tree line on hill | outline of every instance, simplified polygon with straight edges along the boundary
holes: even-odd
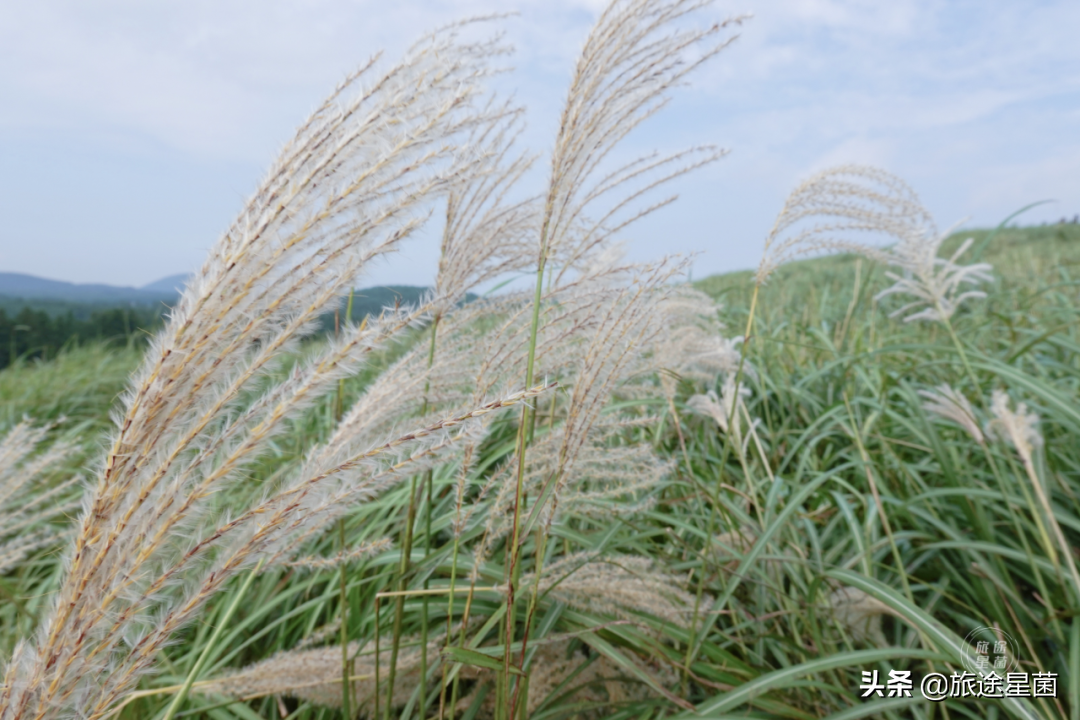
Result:
[[[169,309],[166,305],[117,307],[81,306],[70,303],[54,304],[59,311],[48,312],[53,307],[43,302],[20,302],[8,298],[8,302],[0,303],[0,370],[18,361],[48,360],[64,349],[88,342],[101,342],[119,344],[144,344],[163,323]],[[351,319],[357,322],[369,314],[378,314],[384,307],[417,302],[427,288],[408,286],[388,286],[359,290],[354,297]],[[321,332],[332,332],[335,326],[334,313],[328,313],[320,318]],[[345,320],[346,302],[343,298],[338,319]]]
[[[100,341],[117,343],[142,342],[162,324],[163,312],[157,309],[142,307],[112,308],[92,311],[87,318],[77,318],[72,310],[64,314],[54,315],[29,307],[25,307],[10,315],[6,309],[0,307],[0,368],[7,367],[18,360],[47,359],[54,357],[61,349],[91,341]]]

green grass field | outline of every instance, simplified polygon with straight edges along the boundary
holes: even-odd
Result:
[[[750,391],[745,404],[757,427],[743,448],[686,403],[710,387],[682,380],[674,405],[626,399],[621,411],[657,415],[658,423],[626,430],[625,443],[650,443],[675,465],[647,508],[601,519],[574,514],[552,527],[548,552],[647,557],[659,582],[679,578],[693,598],[692,618],[680,625],[650,612],[614,610],[605,602],[575,603],[553,592],[538,601],[529,692],[530,718],[998,718],[1080,718],[1080,589],[1072,578],[1080,539],[1080,225],[1004,229],[981,252],[997,276],[985,299],[969,301],[953,318],[955,337],[941,324],[904,323],[887,315],[899,303],[872,299],[889,284],[882,267],[859,257],[824,257],[780,267],[759,296],[753,335],[744,345]],[[159,718],[202,654],[208,660],[195,680],[205,680],[290,649],[330,625],[329,648],[341,637],[334,625],[346,598],[348,640],[370,641],[390,630],[394,602],[383,599],[377,616],[375,594],[395,590],[401,551],[396,543],[359,564],[304,571],[283,568],[236,578],[162,654],[117,718]],[[42,421],[64,419],[51,436],[81,441],[82,449],[53,474],[57,480],[73,471],[92,477],[110,426],[109,414],[140,358],[138,349],[90,344],[45,362],[24,362],[0,372],[0,430],[26,416]],[[927,673],[962,671],[963,638],[979,628],[996,628],[1014,640],[1016,672],[1057,674],[1057,698],[921,700],[918,679]],[[945,383],[969,398],[980,427],[991,425],[991,392],[1002,389],[1036,415],[1042,440],[1028,466],[1012,444],[988,433],[982,442],[925,410],[919,392]],[[60,574],[58,543],[37,551],[0,579],[0,658],[31,633]],[[454,467],[434,469],[431,499],[415,524],[408,590],[446,588],[451,570]],[[342,714],[309,698],[271,694],[239,701],[195,687],[175,717],[329,719]],[[319,555],[402,533],[411,484],[405,482],[358,508],[313,550]],[[313,407],[249,473],[251,492],[294,464],[333,428],[336,397]],[[698,280],[694,286],[721,300],[728,336],[742,334],[753,288],[751,273],[740,272]],[[420,651],[405,641],[400,652],[410,659],[394,717],[438,717],[437,674],[421,683],[415,665]],[[403,603],[401,636],[434,635],[447,624],[446,595],[411,594]],[[502,578],[482,575],[471,598],[469,636],[480,649],[493,647],[501,596],[487,589]],[[487,676],[472,665],[459,665],[460,718],[488,717]],[[915,698],[859,697],[863,672],[913,671]],[[510,425],[483,446],[482,471],[513,451]],[[343,383],[342,402],[358,396],[370,374]],[[374,649],[369,641],[355,657],[368,664]],[[459,618],[467,598],[459,591],[453,613]],[[236,600],[235,613],[214,637]]]

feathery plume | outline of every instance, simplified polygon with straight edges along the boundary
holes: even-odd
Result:
[[[341,708],[341,650],[336,645],[324,648],[300,648],[283,652],[230,674],[199,683],[193,689],[201,694],[248,699],[280,694],[329,708]],[[598,706],[586,717],[603,717],[600,713],[621,703],[654,697],[652,690],[603,656],[590,661],[581,650],[571,651],[571,638],[557,636],[535,642],[536,651],[530,681],[528,712],[532,712],[567,678],[576,673],[573,694],[574,701],[594,703]],[[348,649],[353,692],[360,710],[370,716],[374,709],[375,671],[372,643],[350,642]],[[421,652],[418,637],[402,638],[394,691],[397,708],[403,706],[419,682]],[[668,666],[646,661],[628,652],[629,660],[670,686],[677,684],[677,675]],[[429,672],[438,672],[440,651],[446,636],[433,634],[428,641]],[[473,666],[463,666],[461,677],[481,683],[492,680],[493,671]],[[491,718],[494,713],[494,699],[489,696],[479,709],[478,718]],[[379,669],[381,678],[386,679],[389,658],[382,657]],[[462,712],[472,703],[472,694],[459,701],[458,711]]]
[[[986,296],[978,290],[961,291],[961,285],[990,280],[992,267],[985,263],[961,265],[956,262],[974,241],[969,239],[948,259],[938,257],[940,246],[949,233],[939,233],[932,217],[911,188],[898,177],[877,168],[855,165],[847,165],[825,170],[802,183],[791,193],[766,240],[764,253],[756,275],[756,282],[759,286],[782,264],[800,256],[823,251],[836,251],[856,253],[899,269],[901,274],[888,271],[885,275],[895,283],[875,296],[876,300],[895,294],[906,294],[916,298],[890,315],[896,317],[908,313],[904,321],[926,320],[945,322],[965,300]],[[881,249],[850,238],[861,233],[883,235],[896,241],[889,249]],[[813,219],[825,220],[809,226],[804,223]]]
[[[28,420],[24,420],[10,429],[0,440],[0,574],[14,567],[30,553],[37,549],[57,542],[64,534],[63,530],[47,523],[53,518],[75,512],[80,506],[80,501],[68,499],[70,492],[83,478],[75,476],[50,488],[43,486],[45,474],[70,455],[74,449],[70,444],[59,441],[35,457],[33,452],[43,441],[51,425],[35,426]]]
[[[657,341],[654,363],[659,370],[663,391],[670,398],[674,397],[677,378],[695,382],[712,383],[718,375],[737,372],[741,355],[737,346],[742,342],[742,337],[726,338],[722,335],[723,326],[718,317],[721,305],[711,297],[688,286],[683,286],[672,292],[657,309],[666,316],[662,339]],[[744,364],[744,372],[753,372],[750,368]]]
[[[557,485],[552,493],[557,498],[538,511],[538,520],[549,527],[566,515],[598,518],[640,512],[653,505],[651,495],[671,471],[671,463],[658,458],[648,445],[618,445],[626,423],[606,418],[588,430],[588,441],[580,445],[566,438],[566,427],[560,426],[536,441],[530,450],[529,463],[524,475],[523,490],[533,496],[540,495],[549,481]],[[515,484],[507,481],[504,473],[490,480],[481,493],[482,498],[494,489],[492,502],[484,509],[485,533],[475,549],[474,579],[478,578],[482,565],[499,540],[511,533]],[[512,477],[514,468],[508,465],[504,471]]]
[[[580,267],[593,253],[626,226],[675,200],[672,196],[638,210],[633,204],[648,192],[671,179],[719,159],[724,154],[713,147],[698,147],[665,156],[654,155],[634,160],[594,180],[601,165],[621,139],[666,104],[667,92],[696,68],[721,51],[733,38],[721,39],[720,33],[742,21],[737,17],[700,29],[669,29],[708,3],[697,0],[614,0],[602,12],[582,50],[570,85],[552,157],[551,174],[544,202],[539,252],[541,268],[550,257],[560,266],[551,281],[558,284],[567,272]]]
[[[379,554],[389,549],[392,544],[391,538],[381,538],[374,541],[366,543],[332,557],[306,556],[282,563],[284,566],[312,570],[340,568],[343,564],[358,562]]]
[[[280,652],[269,658],[230,674],[199,685],[195,689],[202,694],[220,694],[228,697],[248,699],[281,694],[326,707],[337,708],[342,707],[342,649],[336,645],[323,648],[299,649]],[[372,642],[352,641],[348,646],[353,695],[360,711],[371,717],[375,704],[375,661]],[[421,656],[420,639],[415,636],[402,638],[397,663],[394,697],[398,699],[398,705],[404,705],[420,678]],[[440,649],[445,642],[445,635],[432,634],[427,642],[427,657],[438,658]],[[388,657],[381,657],[379,667],[380,674],[384,683],[389,668]],[[390,638],[383,638],[384,647]]]
[[[917,393],[926,400],[923,405],[925,411],[941,418],[955,423],[963,429],[980,445],[984,443],[984,436],[977,423],[974,410],[966,397],[947,384],[943,384],[932,390],[921,390]]]
[[[960,265],[956,261],[974,242],[973,238],[967,238],[949,259],[937,257],[940,246],[947,236],[948,232],[938,234],[928,228],[923,234],[907,237],[889,251],[889,263],[902,269],[901,275],[888,271],[885,275],[895,283],[876,295],[875,300],[894,294],[906,294],[916,299],[891,313],[889,317],[897,317],[916,309],[923,308],[904,317],[905,322],[920,320],[947,322],[965,300],[986,297],[986,292],[975,290],[961,291],[961,285],[993,280],[992,266],[987,263]]]
[[[459,302],[468,291],[503,274],[524,269],[533,260],[532,241],[537,229],[538,210],[535,198],[512,202],[507,198],[533,163],[533,158],[523,153],[515,155],[514,144],[521,131],[519,120],[522,110],[505,105],[494,113],[494,120],[474,130],[468,145],[478,157],[478,172],[464,176],[448,193],[446,219],[434,289],[435,295],[450,303]]]
[[[835,621],[842,626],[856,642],[870,642],[880,647],[889,645],[882,630],[882,615],[887,614],[895,614],[891,608],[879,600],[854,587],[842,586],[829,595],[826,601]]]
[[[537,586],[538,593],[581,610],[636,621],[640,620],[635,613],[642,613],[682,627],[688,623],[695,603],[695,596],[683,588],[684,579],[658,569],[650,558],[631,556],[610,556],[601,558],[592,553],[584,552],[566,556],[546,567]],[[521,586],[532,589],[535,578],[523,576]]]
[[[1010,408],[1010,397],[1002,390],[993,390],[991,402],[991,411],[995,418],[987,425],[987,435],[1011,443],[1024,459],[1029,462],[1035,448],[1041,447],[1043,440],[1038,430],[1038,414],[1028,412],[1026,404],[1022,402],[1017,404],[1015,411]]]
[[[1013,445],[1020,457],[1026,473],[1041,507],[1044,518],[1035,518],[1041,532],[1044,536],[1045,547],[1055,568],[1059,561],[1059,555],[1064,558],[1070,574],[1075,595],[1080,598],[1080,571],[1077,567],[1072,546],[1065,536],[1052,507],[1050,494],[1045,487],[1036,469],[1033,456],[1035,449],[1042,446],[1044,440],[1038,429],[1039,416],[1028,412],[1026,403],[1018,403],[1015,411],[1010,408],[1010,397],[1002,390],[993,390],[990,410],[995,418],[987,425],[987,434]],[[1043,521],[1049,526],[1057,545],[1056,552],[1044,528]]]
[[[750,395],[750,388],[742,384],[736,389],[736,373],[729,373],[724,379],[719,396],[711,389],[704,394],[696,394],[687,400],[687,407],[694,413],[712,418],[722,432],[731,434],[739,446],[744,448],[750,437],[750,433],[760,424],[760,419],[750,417],[744,399]],[[743,427],[743,416],[750,422],[746,431]]]
[[[844,236],[861,233],[881,233],[901,241],[919,234],[927,227],[933,227],[933,220],[911,188],[898,178],[877,168],[855,165],[845,165],[822,171],[798,185],[788,197],[765,242],[765,249],[756,274],[756,284],[761,285],[781,265],[797,257],[821,251],[856,252],[887,263],[888,257],[881,251]],[[803,223],[814,219],[825,220],[806,227]]]
[[[581,649],[572,649],[572,638],[556,637],[531,642],[529,647],[535,647],[529,678],[529,689],[525,714],[530,717],[556,691],[580,710],[575,714],[584,720],[598,720],[612,715],[623,704],[653,698],[659,696],[653,689],[604,656],[587,657]],[[641,658],[631,652],[623,651],[626,659],[655,678],[665,687],[676,687],[679,675],[667,664]],[[488,719],[495,716],[494,693],[489,693],[480,706],[477,717]],[[491,671],[470,667],[469,677],[475,676],[479,683],[493,678]],[[477,691],[475,690],[459,702],[457,710],[462,713],[470,706]]]
[[[603,513],[615,499],[635,502],[666,474],[670,466],[656,459],[650,449],[614,449],[622,428],[620,419],[600,422],[601,413],[613,394],[633,379],[651,371],[650,359],[661,332],[664,316],[655,310],[669,290],[666,281],[681,269],[680,264],[663,261],[654,265],[604,270],[600,277],[579,277],[554,289],[542,299],[549,307],[537,332],[536,363],[538,374],[561,378],[560,384],[570,389],[555,408],[560,422],[555,426],[555,414],[548,417],[552,430],[535,442],[523,478],[523,492],[551,498],[535,511],[548,527],[563,512]],[[529,339],[520,320],[531,309],[525,302],[489,337],[487,359],[475,374],[479,386],[492,381],[496,373],[521,373],[521,352]],[[504,482],[494,489],[486,517],[486,533],[475,552],[474,578],[497,541],[511,531],[516,484]],[[495,476],[504,479],[517,476],[516,455],[507,474]],[[623,286],[612,286],[613,277],[625,280]]]
[[[425,317],[437,303],[389,312],[365,326],[351,328],[291,371],[283,382],[246,401],[266,374],[374,258],[394,250],[423,220],[428,201],[478,170],[476,157],[461,144],[472,130],[491,120],[475,101],[492,58],[506,51],[497,41],[464,42],[458,25],[426,36],[397,65],[380,72],[376,58],[347,79],[298,131],[253,197],[184,292],[165,329],[154,340],[125,400],[115,437],[94,490],[89,496],[54,604],[35,641],[21,644],[6,668],[0,699],[0,720],[80,716],[100,718],[152,663],[156,653],[230,577],[262,560],[286,560],[313,529],[342,513],[344,504],[367,499],[397,480],[403,467],[439,451],[489,413],[535,396],[541,389],[514,394],[372,444],[342,448],[331,463],[306,463],[299,472],[247,493],[227,493],[286,425],[361,364],[367,355]]]

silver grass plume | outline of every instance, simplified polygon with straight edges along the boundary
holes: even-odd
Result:
[[[474,102],[492,58],[506,51],[497,41],[464,42],[455,26],[423,38],[397,65],[382,71],[376,58],[348,78],[303,125],[185,291],[126,394],[115,437],[93,491],[86,498],[79,529],[65,561],[65,577],[34,641],[20,643],[5,668],[0,698],[1,720],[103,716],[152,664],[157,651],[233,576],[262,559],[281,560],[349,503],[369,498],[396,480],[401,468],[451,442],[453,435],[480,421],[483,415],[542,393],[537,387],[362,447],[350,446],[329,463],[315,463],[237,500],[230,492],[275,435],[361,364],[365,356],[426,316],[439,302],[384,314],[377,322],[348,329],[321,351],[294,366],[284,381],[245,401],[256,387],[373,258],[394,250],[422,221],[429,200],[477,169],[477,158],[461,145],[469,132],[491,120]]]
[[[854,252],[898,269],[901,273],[885,272],[894,284],[874,297],[876,301],[897,293],[915,298],[889,316],[896,317],[908,313],[903,320],[947,321],[965,300],[986,296],[983,292],[975,290],[962,291],[962,286],[992,279],[991,266],[985,263],[960,265],[957,260],[973,243],[972,238],[965,241],[950,258],[938,258],[940,246],[949,234],[939,232],[931,214],[921,203],[915,193],[903,180],[881,169],[857,165],[845,165],[822,171],[801,184],[791,193],[766,240],[764,253],[756,275],[756,284],[761,285],[778,266],[799,256],[826,251]],[[860,234],[884,236],[895,241],[888,249],[882,249],[852,238]]]
[[[917,393],[925,399],[923,406],[925,411],[943,419],[950,421],[958,425],[963,429],[980,445],[985,442],[985,438],[977,422],[974,410],[967,398],[948,384],[943,384],[932,390],[921,390]]]
[[[879,647],[884,647],[888,644],[882,629],[882,616],[886,614],[896,615],[892,608],[861,590],[850,586],[841,586],[826,598],[826,604],[837,624],[841,625],[855,642],[873,644]]]
[[[566,701],[581,709],[576,715],[583,720],[599,720],[610,716],[626,704],[658,697],[657,692],[605,656],[595,655],[590,659],[581,648],[573,649],[573,637],[556,636],[529,642],[535,650],[529,675],[529,691],[525,708],[526,716],[531,716],[556,691]],[[623,651],[626,660],[653,677],[664,687],[675,688],[678,683],[678,674],[668,663],[639,657],[635,653]],[[468,668],[477,681],[476,689],[460,701],[456,710],[462,714],[469,708],[482,682],[494,679],[492,671],[476,668]],[[495,705],[493,693],[489,693],[481,704],[477,717],[486,720],[495,717]]]
[[[439,324],[435,348],[420,342],[365,388],[362,395],[339,424],[333,437],[311,457],[326,458],[348,444],[359,445],[393,433],[403,423],[414,423],[423,411],[431,421],[446,411],[470,402],[474,406],[494,393],[509,392],[513,383],[504,377],[496,390],[493,384],[483,385],[469,374],[475,370],[477,353],[471,343],[453,344],[455,328],[472,326],[492,310],[486,306],[457,307],[465,296],[480,284],[507,272],[519,270],[532,259],[524,238],[536,229],[536,203],[528,201],[511,202],[506,198],[532,162],[526,155],[515,154],[514,143],[520,131],[519,110],[506,105],[495,108],[491,121],[477,126],[470,135],[469,146],[477,157],[475,172],[461,175],[449,188],[445,223],[433,296],[439,303],[431,313]]]
[[[600,557],[589,551],[566,556],[544,568],[543,575],[536,584],[534,577],[522,577],[522,587],[537,588],[537,592],[579,610],[640,622],[639,612],[681,627],[687,626],[695,604],[695,596],[683,587],[685,579],[663,571],[657,567],[652,559],[644,557],[616,555]]]
[[[716,55],[731,41],[719,36],[738,19],[702,28],[678,28],[680,22],[708,5],[708,0],[612,0],[600,15],[582,49],[571,81],[551,157],[551,171],[544,196],[537,247],[537,277],[529,324],[529,341],[525,371],[527,382],[540,375],[558,378],[570,390],[557,469],[547,482],[552,489],[548,519],[556,516],[560,492],[571,475],[567,470],[577,450],[588,442],[593,421],[622,378],[629,345],[640,354],[650,342],[637,298],[651,283],[635,280],[637,296],[613,288],[609,291],[625,309],[614,307],[597,316],[601,323],[580,367],[573,368],[543,350],[548,328],[567,329],[549,316],[565,316],[564,306],[549,300],[552,288],[570,298],[581,276],[595,279],[604,276],[614,279],[620,271],[611,240],[628,225],[674,200],[673,196],[640,209],[638,201],[663,183],[723,156],[713,147],[692,148],[672,155],[643,157],[607,171],[601,169],[619,141],[666,103],[668,92],[703,62]],[[523,440],[515,457],[515,524],[526,463]],[[513,577],[519,572],[518,547],[513,546],[506,571]],[[657,276],[658,267],[636,270],[638,276]],[[509,583],[511,608],[517,582]],[[506,614],[510,633],[513,614]]]
[[[657,481],[659,468],[666,467],[648,451],[618,451],[607,456],[608,471],[600,473],[602,449],[616,442],[616,426],[592,427],[608,397],[634,378],[648,372],[666,319],[655,310],[672,289],[665,281],[681,268],[678,263],[663,262],[651,267],[610,267],[563,283],[541,297],[549,309],[539,327],[536,356],[538,374],[558,378],[570,393],[555,405],[546,402],[536,410],[555,428],[538,451],[554,463],[552,470],[562,463],[569,487],[561,483],[555,497],[562,497],[563,488],[576,499],[572,507],[584,509],[586,496],[594,512],[617,496],[625,500]],[[366,389],[338,430],[350,434],[354,426],[363,430],[366,443],[414,418],[426,407],[428,417],[443,412],[443,408],[472,404],[476,399],[499,394],[519,381],[523,372],[531,299],[523,293],[476,301],[445,315],[440,324],[432,354],[426,342],[414,347]],[[502,536],[505,513],[512,505],[507,488],[496,484],[506,473],[497,473],[481,491],[495,503],[486,511],[491,533],[485,548]],[[463,439],[457,500],[461,501],[469,488],[468,473],[478,437]],[[596,456],[591,470],[580,476],[568,471],[580,451]],[[457,519],[455,531],[460,533],[479,505],[471,503]],[[547,480],[533,471],[528,482]],[[558,415],[546,417],[554,406]]]
[[[391,538],[381,538],[374,541],[364,543],[349,550],[340,552],[335,556],[329,557],[311,556],[299,557],[293,560],[283,562],[283,566],[309,570],[317,570],[339,568],[344,564],[358,562],[379,554],[389,549],[392,544]]]
[[[723,326],[718,317],[721,306],[716,300],[689,286],[682,286],[660,305],[660,311],[667,317],[662,341],[657,343],[655,363],[660,370],[660,379],[665,394],[670,398],[674,397],[678,379],[682,379],[697,383],[713,383],[718,375],[738,372],[741,355],[738,346],[742,341],[741,337],[727,338],[722,335]],[[743,371],[751,375],[754,371],[744,362]]]
[[[538,520],[547,527],[566,516],[600,518],[626,515],[648,509],[653,503],[652,495],[671,471],[671,463],[658,458],[649,446],[620,444],[626,428],[633,425],[633,421],[603,418],[587,431],[588,442],[580,444],[567,442],[565,426],[559,426],[536,440],[530,450],[528,466],[524,476],[523,489],[531,496],[538,496],[549,481],[559,485],[553,493],[557,499],[538,511]],[[484,535],[474,549],[476,561],[473,568],[473,580],[478,579],[484,562],[499,540],[508,536],[512,530],[512,516],[515,484],[505,481],[514,474],[509,466],[505,474],[492,477],[480,492],[480,499],[493,495],[485,510]],[[475,508],[465,516],[465,522],[475,512]],[[567,446],[575,447],[571,456]]]
[[[761,286],[780,265],[801,256],[826,251],[856,252],[884,262],[890,262],[884,253],[849,237],[860,233],[883,234],[899,241],[921,234],[924,228],[933,226],[933,220],[910,187],[897,177],[877,168],[855,165],[846,165],[825,170],[803,181],[791,192],[766,239],[764,253],[756,274],[756,283]]]
[[[281,652],[233,673],[203,683],[193,688],[201,694],[222,695],[239,699],[250,699],[280,694],[327,707],[340,708],[342,704],[342,649],[335,644],[324,648],[297,649]],[[374,643],[352,641],[348,646],[353,693],[360,710],[370,717],[375,705],[375,670]],[[420,682],[421,652],[419,637],[402,637],[395,679],[395,697],[400,705],[404,705],[411,691]],[[445,641],[445,634],[430,635],[427,645],[427,657],[436,659]],[[385,680],[389,667],[388,653],[380,657],[381,691],[385,692]],[[383,647],[390,645],[390,637],[382,638]]]
[[[548,480],[553,486],[548,514],[548,525],[557,515],[562,496],[569,483],[575,480],[574,463],[584,448],[596,444],[592,431],[613,394],[635,376],[652,369],[646,365],[654,344],[660,336],[664,316],[655,310],[667,294],[665,287],[671,278],[683,270],[684,264],[663,261],[638,268],[629,283],[611,292],[609,302],[598,316],[589,334],[589,342],[582,345],[582,356],[573,369],[571,386],[566,401],[565,417],[561,425],[562,440],[557,461]],[[538,366],[543,369],[549,360],[538,352],[537,357]],[[552,369],[547,372],[555,378],[563,374]]]
[[[1025,461],[1029,463],[1035,449],[1042,446],[1043,440],[1038,428],[1039,418],[1037,414],[1029,412],[1025,402],[1018,403],[1015,410],[1010,408],[1011,402],[1008,394],[1000,390],[994,390],[991,399],[991,411],[995,418],[987,425],[987,433],[992,437],[1012,444]]]
[[[937,257],[940,247],[948,235],[928,228],[921,235],[914,235],[904,239],[890,250],[888,262],[901,270],[902,274],[886,272],[886,276],[894,281],[893,285],[875,296],[875,300],[894,294],[909,295],[915,299],[891,313],[890,318],[906,314],[905,323],[920,320],[943,322],[949,320],[962,303],[969,299],[986,297],[986,293],[978,290],[961,291],[961,285],[993,280],[991,264],[986,263],[958,264],[957,260],[974,242],[973,238],[967,238],[949,259]]]
[[[341,649],[335,645],[324,648],[300,648],[283,652],[232,673],[196,684],[193,689],[201,694],[247,699],[280,694],[329,708],[341,708]],[[530,677],[529,712],[536,710],[547,695],[573,674],[580,689],[572,694],[576,701],[597,703],[604,707],[654,696],[652,691],[606,658],[595,659],[584,671],[579,670],[588,660],[581,651],[570,653],[571,638],[557,636],[535,642],[537,656]],[[370,715],[374,708],[374,655],[370,643],[351,642],[348,647],[353,691],[360,710]],[[406,637],[402,639],[395,680],[397,705],[403,706],[419,680],[421,654],[418,637]],[[628,652],[629,659],[673,688],[678,676],[669,668],[648,663]],[[482,683],[491,679],[491,671],[466,665],[462,670],[462,677]],[[438,658],[446,635],[432,634],[427,647],[429,659]],[[495,707],[490,701],[481,706],[478,717],[491,718]],[[380,676],[385,679],[388,670],[388,655],[380,659]],[[458,710],[463,713],[473,699],[470,694],[461,700]]]
[[[666,283],[683,265],[664,261],[648,266],[603,269],[598,276],[581,277],[565,282],[542,298],[548,308],[538,329],[536,359],[538,374],[560,378],[560,385],[568,389],[556,405],[542,408],[549,431],[534,444],[523,480],[525,492],[538,493],[549,486],[549,501],[539,512],[548,526],[565,510],[595,514],[616,500],[638,502],[666,473],[669,467],[654,456],[651,450],[613,450],[621,431],[619,418],[600,423],[601,414],[615,392],[654,368],[649,364],[665,318],[656,309],[672,288]],[[512,378],[522,371],[521,362],[528,338],[526,325],[520,321],[531,310],[524,298],[518,307],[507,306],[507,317],[476,347],[485,359],[475,376],[480,387],[506,372]],[[474,580],[493,545],[509,531],[516,485],[503,480],[516,476],[516,456],[491,494],[492,502],[486,513],[486,534],[474,551],[478,561],[474,566]],[[613,449],[605,458],[603,448]]]
[[[1019,402],[1013,411],[1009,395],[1001,390],[993,390],[990,407],[993,418],[987,426],[987,435],[1012,445],[1020,457],[1028,479],[1041,507],[1043,519],[1035,512],[1035,519],[1043,538],[1046,550],[1054,566],[1058,569],[1059,555],[1064,558],[1069,571],[1074,595],[1080,598],[1080,571],[1076,564],[1073,547],[1065,535],[1055,515],[1050,495],[1036,469],[1033,455],[1036,449],[1043,445],[1043,438],[1038,429],[1039,418],[1037,414],[1029,412],[1025,403]],[[1057,544],[1056,551],[1045,529],[1044,521],[1048,526]]]
[[[337,427],[332,438],[309,454],[314,463],[333,464],[340,460],[348,447],[360,447],[394,433],[404,424],[433,422],[444,414],[465,404],[477,405],[492,395],[492,386],[474,387],[468,371],[475,365],[461,360],[474,355],[473,348],[462,348],[460,354],[444,348],[447,329],[476,319],[472,309],[459,307],[469,292],[480,284],[525,266],[532,260],[525,238],[535,232],[536,206],[530,200],[511,202],[507,197],[532,162],[528,156],[516,153],[514,143],[519,135],[521,110],[506,103],[496,107],[493,102],[488,108],[490,121],[477,125],[469,135],[468,146],[476,158],[474,172],[461,175],[449,187],[438,271],[429,303],[439,346],[418,343],[367,387]],[[468,456],[482,435],[474,433],[427,456],[425,465],[410,463],[409,472],[417,472],[464,450]],[[509,392],[512,383],[504,382],[498,389]]]
[[[533,158],[515,150],[515,142],[521,133],[520,110],[507,105],[492,110],[496,121],[479,126],[470,137],[469,145],[478,156],[478,171],[464,176],[449,191],[439,264],[434,287],[435,295],[456,303],[468,292],[488,281],[510,272],[524,270],[533,259],[532,240],[537,230],[538,208],[535,199],[513,201],[509,197],[533,162]]]
[[[668,155],[655,155],[639,158],[602,175],[599,169],[619,141],[666,104],[668,91],[682,82],[688,74],[726,47],[734,38],[721,38],[722,32],[742,21],[737,17],[700,29],[671,29],[709,4],[709,0],[616,0],[608,4],[594,26],[582,50],[570,84],[551,160],[551,173],[544,202],[539,248],[541,267],[550,259],[559,267],[550,280],[556,284],[626,226],[675,200],[671,196],[640,209],[635,205],[646,193],[671,179],[719,159],[723,153],[712,147],[698,147]]]
[[[697,394],[688,399],[687,408],[696,414],[712,418],[723,433],[730,434],[738,447],[745,449],[748,442],[760,424],[760,420],[749,415],[744,399],[751,394],[750,388],[740,382],[736,388],[736,373],[732,372],[725,376],[719,395],[711,389],[704,394]]]
[[[34,456],[34,452],[44,440],[51,426],[47,425],[34,426],[30,420],[23,420],[8,431],[0,441],[0,574],[14,567],[30,553],[40,548],[59,542],[66,530],[49,523],[57,517],[74,513],[81,505],[80,501],[71,499],[72,492],[82,479],[79,475],[50,486],[46,483],[50,471],[72,454],[74,447],[68,443],[58,442]]]

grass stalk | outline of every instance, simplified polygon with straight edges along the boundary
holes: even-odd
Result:
[[[405,526],[402,531],[401,554],[398,570],[397,590],[399,594],[395,598],[390,657],[387,675],[386,704],[384,712],[384,719],[389,720],[393,702],[393,690],[396,677],[397,664],[404,614],[405,592],[408,582],[408,576],[411,566],[410,562],[419,496],[423,488],[418,486],[417,478],[413,477],[410,482],[409,501]]]
[[[352,674],[351,665],[348,649],[348,600],[345,557],[347,545],[346,540],[344,519],[338,519],[339,540],[342,556],[342,560],[339,575],[340,580],[339,599],[341,609],[340,628],[340,638],[342,658],[342,708],[344,717],[351,720],[352,716],[351,683],[349,679]]]
[[[497,688],[497,706],[500,710],[496,720],[508,720],[514,706],[507,707],[506,702],[511,682],[512,648],[516,618],[516,590],[520,575],[519,537],[526,454],[531,407],[526,403],[522,407],[520,423],[517,434],[516,448],[517,462],[512,524],[509,541],[507,577],[508,582],[503,664],[503,668]],[[550,217],[550,201],[540,239],[540,248],[533,301],[527,356],[525,386],[532,386],[537,340],[539,326],[547,250],[548,221]]]
[[[455,532],[452,551],[447,606],[447,613],[446,648],[452,641],[452,625],[457,573],[457,566],[460,548],[460,539]],[[443,720],[445,716],[446,700],[447,663],[442,663],[442,678],[440,686],[439,711],[439,720]]]
[[[374,705],[372,717],[376,719],[379,717],[380,704],[380,676],[381,654],[380,639],[381,635],[380,618],[380,598],[377,592],[374,599],[374,682],[373,701]]]
[[[1072,550],[1054,514],[1049,498],[1035,469],[1030,453],[1020,450],[1020,455],[1023,466],[1049,524],[1052,529],[1062,555],[1065,559],[1071,578],[1076,602],[1080,605],[1080,573],[1077,569]]]
[[[263,565],[263,560],[260,560],[250,572],[239,590],[235,594],[222,617],[215,627],[198,658],[188,673],[183,684],[168,707],[162,720],[173,720],[180,706],[186,698],[193,684],[202,671],[216,647],[221,636],[239,607],[242,600]]]
[[[426,713],[428,655],[427,651],[429,630],[429,598],[425,594],[421,601],[421,663],[419,693],[419,715],[422,719]],[[426,490],[425,517],[425,562],[430,558],[432,546],[433,470],[429,468],[424,473],[423,486]],[[429,371],[433,366],[436,352],[437,332],[441,316],[437,315],[433,318],[427,364]],[[426,414],[428,407],[428,394],[430,390],[430,380],[425,385],[425,394],[421,414]],[[429,590],[429,581],[425,578],[423,585],[424,590]]]
[[[342,658],[342,715],[348,720],[353,717],[352,710],[351,683],[349,679],[352,674],[348,648],[348,620],[347,565],[345,558],[347,550],[345,519],[341,517],[338,521],[339,542],[342,559],[339,576],[340,580],[339,594],[340,612],[340,638]],[[338,381],[336,398],[335,419],[339,423],[344,413],[344,379]],[[350,288],[346,310],[346,323],[351,323],[354,295],[354,290]],[[335,335],[341,335],[337,312],[335,309]],[[368,320],[365,315],[364,324]]]

